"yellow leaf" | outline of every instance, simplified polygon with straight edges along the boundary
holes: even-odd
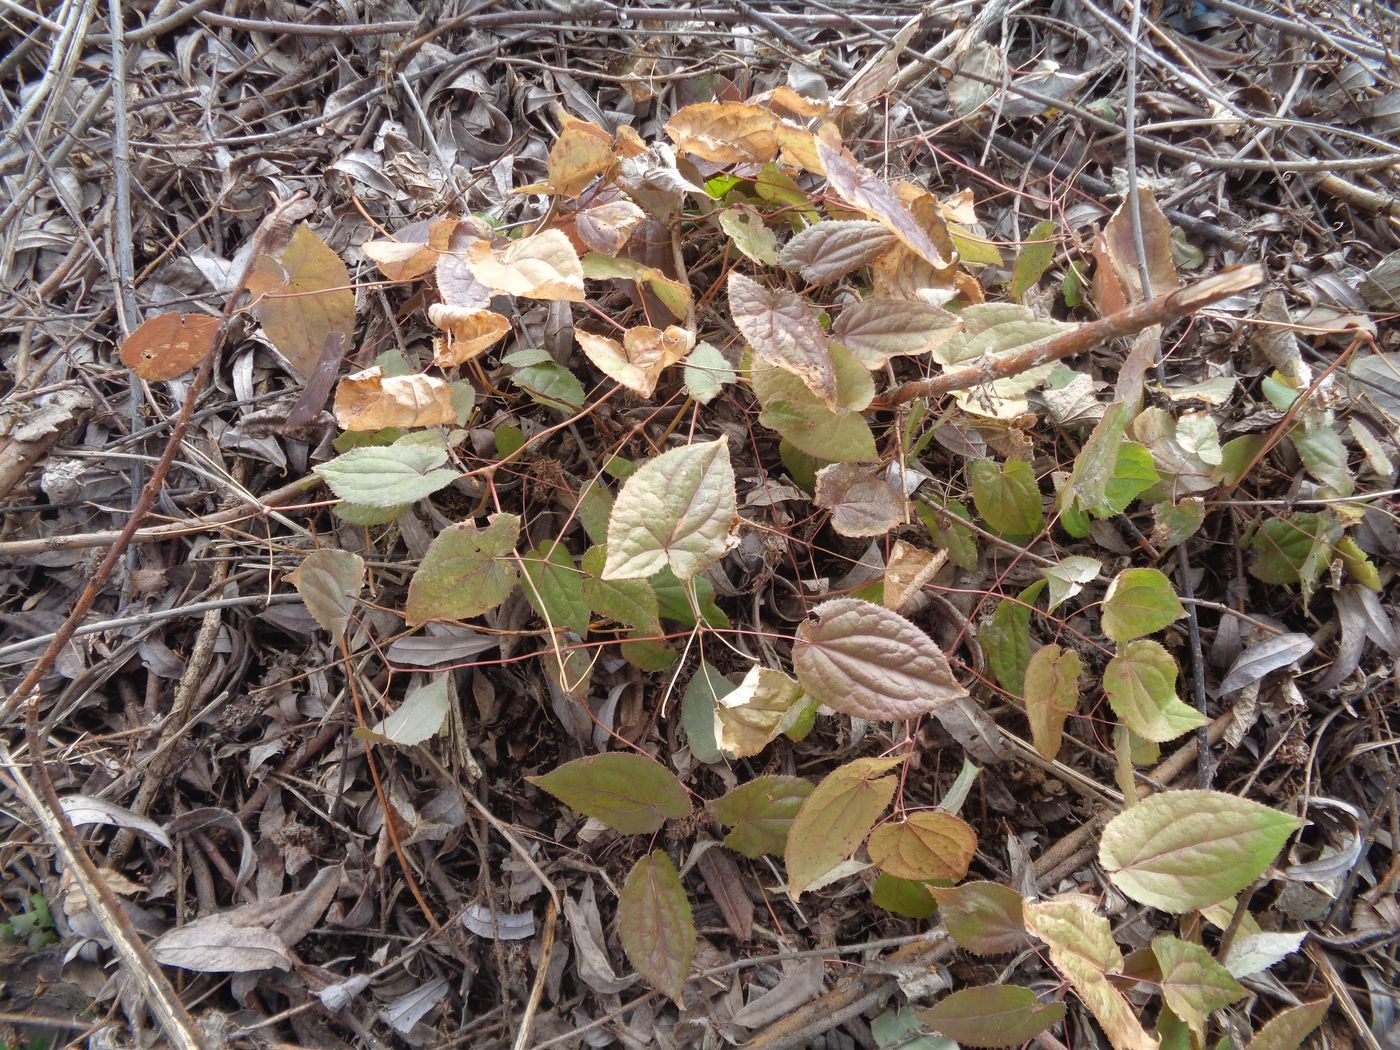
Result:
[[[475,241],[467,249],[468,264],[475,278],[496,292],[536,299],[580,302],[584,300],[583,272],[579,256],[563,231],[552,229],[511,242],[499,252],[485,239]]]
[[[607,171],[616,161],[611,147],[612,137],[603,129],[594,124],[565,114],[563,127],[549,154],[547,168],[549,180],[555,192],[568,197],[577,197],[595,177]]]
[[[422,275],[435,267],[440,254],[447,249],[449,240],[459,220],[453,219],[443,219],[428,223],[415,223],[399,231],[391,238],[371,240],[361,245],[361,250],[380,270],[387,279],[393,281],[407,281]]]
[[[778,150],[777,119],[769,110],[751,104],[734,102],[711,102],[691,105],[678,110],[665,125],[665,130],[679,149],[716,164],[729,164],[751,162],[765,163],[773,159]]]
[[[503,338],[510,330],[510,323],[507,318],[490,310],[451,306],[446,304],[432,304],[427,311],[433,324],[447,332],[447,339],[436,342],[434,364],[443,368],[461,364],[478,356]]]
[[[582,331],[575,331],[576,338],[590,360],[605,374],[629,389],[645,397],[653,395],[661,372],[667,367],[683,359],[694,345],[694,337],[684,329],[672,325],[663,331],[647,326],[640,326],[626,332],[622,345],[609,338]]]

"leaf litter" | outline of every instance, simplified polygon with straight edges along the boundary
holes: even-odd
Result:
[[[7,121],[0,146],[7,399],[0,430],[6,593],[0,957],[7,964],[0,1041],[105,1023],[192,1047],[191,1026],[221,1027],[236,1044],[533,1046],[780,1041],[788,1024],[816,1037],[1006,1045],[1095,1023],[1116,1047],[1253,1031],[1258,1045],[1297,1046],[1320,1024],[1372,1044],[1394,1039],[1395,822],[1397,401],[1394,68],[1377,27],[1345,14],[1286,20],[1239,4],[1156,14],[1127,96],[1129,13],[1034,5],[962,21],[908,4],[794,10],[767,3],[707,15],[486,8],[432,23],[381,5],[359,26],[312,12],[293,25],[197,5],[116,26],[83,4],[6,14]],[[1219,280],[1229,289],[1106,343],[1074,344],[1080,324]],[[981,374],[947,396],[891,396],[973,365]],[[886,976],[934,965],[942,983],[901,982],[906,1003],[888,1002]],[[858,1019],[834,1007],[837,975],[871,1004]],[[100,560],[135,511],[141,530],[113,566]],[[115,958],[140,994],[120,997],[101,978]],[[1119,893],[1148,908],[1138,923],[1112,908]],[[1120,144],[1131,119],[1139,167],[1126,169]],[[1234,266],[1267,264],[1268,294]]]

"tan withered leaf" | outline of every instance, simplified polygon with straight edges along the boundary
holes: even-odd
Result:
[[[728,164],[750,162],[766,163],[774,158],[778,150],[777,119],[769,110],[751,104],[734,102],[710,102],[690,105],[678,110],[663,128],[679,149],[716,164]]]
[[[475,242],[467,250],[468,263],[475,278],[496,292],[543,300],[584,301],[583,272],[579,256],[565,234],[561,230],[553,229],[513,241],[498,252],[484,239]]]
[[[1082,669],[1081,658],[1073,650],[1063,650],[1050,643],[1035,652],[1030,659],[1025,671],[1024,692],[1028,719],[1031,725],[1032,739],[1038,753],[1047,760],[1053,760],[1059,752],[1065,720],[1079,707],[1079,680]]]
[[[609,338],[578,330],[575,336],[588,357],[605,375],[646,398],[651,396],[664,369],[684,359],[694,345],[694,337],[682,327],[670,326],[663,331],[647,326],[640,326],[627,331],[621,344]]]
[[[759,753],[787,727],[788,720],[796,714],[795,707],[804,695],[796,680],[777,670],[756,666],[750,670],[737,688],[717,700],[714,712],[714,732],[717,746],[734,758],[750,757]]]
[[[447,250],[452,234],[459,221],[455,219],[450,218],[427,222],[415,223],[400,230],[391,238],[375,239],[361,244],[361,250],[379,269],[389,281],[407,281],[423,275],[435,267],[441,254]]]
[[[1094,302],[1103,313],[1112,312],[1145,298],[1135,248],[1130,202],[1126,200],[1110,218],[1102,234],[1095,238],[1094,247],[1097,264],[1093,281]],[[1140,188],[1138,192],[1139,210],[1152,297],[1162,296],[1176,290],[1181,282],[1172,257],[1171,226],[1148,188]]]
[[[957,817],[940,811],[922,811],[910,815],[906,821],[888,823],[874,829],[867,844],[872,861],[884,871],[901,878],[921,881],[934,879],[960,881],[966,874],[976,850],[977,836],[973,828]]]
[[[448,367],[461,364],[478,356],[502,339],[510,330],[510,323],[507,318],[490,310],[459,307],[442,304],[432,304],[428,310],[429,320],[447,333],[447,337],[436,344],[434,362],[438,367]]]
[[[372,431],[390,427],[420,427],[455,423],[457,416],[452,404],[451,388],[445,380],[424,375],[385,376],[381,368],[377,366],[343,378],[337,387],[334,408],[337,423],[346,431]]]
[[[279,260],[263,254],[254,260],[246,285],[254,300],[253,311],[271,342],[303,377],[309,376],[317,366],[328,336],[340,332],[348,346],[354,330],[355,296],[344,262],[304,223],[296,229]]]
[[[850,537],[868,537],[881,536],[906,519],[906,502],[883,478],[856,464],[838,463],[823,468],[816,475],[814,500],[817,506],[831,512],[831,524],[837,533]]]
[[[555,192],[567,197],[576,197],[595,177],[604,173],[617,162],[612,151],[612,138],[602,127],[564,113],[561,133],[549,152],[547,167],[549,181]]]
[[[760,358],[795,375],[832,410],[838,407],[836,375],[826,337],[810,305],[794,292],[784,288],[768,289],[736,271],[731,271],[728,282],[731,312],[737,326]]]
[[[776,135],[782,162],[790,166],[799,168],[820,175],[825,173],[815,145],[816,136],[805,128],[796,126],[785,121],[778,121]]]
[[[579,238],[591,249],[613,257],[627,242],[636,228],[646,217],[641,208],[628,200],[617,200],[580,210],[575,217],[575,225]]]
[[[818,139],[814,147],[825,170],[830,189],[840,198],[888,228],[901,242],[931,265],[942,270],[955,261],[938,247],[891,187],[872,172],[857,163],[845,150]]]
[[[167,313],[148,318],[124,340],[120,352],[121,360],[141,378],[150,382],[172,379],[195,367],[211,352],[220,322],[218,318],[199,314]]]
[[[928,551],[901,540],[896,540],[889,554],[885,570],[883,593],[883,606],[901,614],[906,612],[913,599],[938,572],[948,560],[947,550]]]

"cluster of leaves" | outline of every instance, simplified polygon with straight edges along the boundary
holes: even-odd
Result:
[[[438,330],[431,370],[417,370],[395,350],[336,386],[337,456],[314,469],[341,501],[334,513],[354,526],[377,527],[467,476],[454,462],[478,395],[468,376],[513,327],[493,306],[502,296],[579,304],[590,281],[624,281],[663,323],[574,334],[596,372],[640,398],[651,398],[678,365],[685,393],[705,405],[741,381],[757,401],[759,425],[778,434],[782,465],[842,537],[880,537],[909,521],[911,485],[899,464],[914,463],[935,432],[923,402],[895,421],[876,413],[877,380],[897,358],[916,357],[946,371],[999,358],[1068,329],[1021,302],[988,303],[970,269],[1004,262],[980,233],[971,200],[881,180],[842,147],[832,108],[781,88],[762,101],[699,103],[673,115],[663,144],[568,118],[549,158],[549,182],[522,189],[553,196],[550,225],[508,238],[477,216],[423,222],[361,246],[389,282],[426,282],[427,317]],[[738,854],[782,856],[793,898],[858,869],[862,846],[877,869],[876,903],[921,918],[938,909],[957,943],[977,954],[1013,951],[1035,938],[1117,1047],[1156,1046],[1124,992],[1145,985],[1163,995],[1158,1037],[1183,1026],[1203,1040],[1207,1015],[1244,994],[1236,979],[1282,958],[1287,944],[1217,961],[1201,944],[1168,935],[1125,957],[1090,901],[1066,899],[1035,903],[990,882],[959,885],[974,859],[978,835],[957,813],[976,767],[934,809],[906,809],[896,773],[908,754],[851,760],[819,780],[764,775],[702,806]],[[483,617],[520,587],[547,629],[549,674],[579,696],[593,668],[575,643],[611,631],[633,665],[655,672],[681,658],[661,637],[663,619],[700,633],[729,627],[705,575],[737,544],[740,503],[727,437],[680,444],[638,464],[614,455],[604,469],[624,484],[614,497],[600,478],[583,490],[574,511],[592,546],[578,553],[556,540],[521,552],[522,516],[502,510],[439,531],[412,576],[402,614],[408,626]],[[758,664],[731,678],[701,659],[681,705],[693,756],[709,763],[756,756],[780,736],[803,737],[821,712],[891,723],[935,716],[972,752],[996,730],[927,633],[901,611],[947,559],[971,569],[979,558],[973,511],[963,502],[922,496],[914,506],[939,553],[897,541],[875,586],[816,605],[791,640],[791,670]],[[973,457],[967,472],[979,530],[1020,545],[1046,532],[1045,501],[1018,425],[1036,399],[1065,431],[1093,425],[1070,471],[1053,477],[1058,526],[1077,538],[1141,500],[1151,503],[1160,548],[1177,545],[1203,524],[1202,491],[1236,484],[1268,449],[1257,436],[1222,443],[1210,413],[1142,409],[1141,371],[1104,407],[1089,377],[1053,362],[956,391],[952,408],[1006,458]],[[1118,889],[1141,904],[1230,926],[1233,896],[1263,873],[1299,821],[1228,793],[1169,791],[1130,806],[1104,829],[1099,858]],[[1155,568],[1127,568],[1108,581],[1099,616],[1111,650],[1101,686],[1119,722],[1124,795],[1137,802],[1130,764],[1204,721],[1177,696],[1177,661],[1153,635],[1185,615],[1167,577]],[[1009,696],[1023,700],[1037,750],[1056,756],[1066,720],[1081,709],[1084,656],[1053,643],[1032,651],[1030,619],[1047,589],[1046,616],[1101,580],[1101,561],[1075,555],[995,610],[982,635],[994,677]],[[354,334],[354,287],[342,261],[304,226],[277,255],[256,258],[248,285],[265,336],[309,382]],[[655,835],[669,820],[693,827],[696,811],[686,786],[649,755],[610,752],[569,762],[529,782],[621,834]],[[622,945],[638,972],[679,1003],[696,945],[691,909],[671,857],[653,849],[627,875],[617,913]],[[751,273],[731,268],[724,285],[742,353],[696,340],[696,303],[687,279],[625,254],[644,222],[672,232],[713,228]],[[1253,574],[1263,582],[1312,584],[1335,562],[1367,587],[1376,573],[1346,534],[1346,513],[1330,510],[1266,520],[1250,538]],[[1064,1015],[1028,989],[1002,985],[956,992],[920,1017],[937,1030],[973,1047],[1022,1043]],[[289,578],[334,642],[343,643],[366,579],[358,554],[326,548],[310,554]],[[207,354],[216,327],[200,317],[166,314],[133,333],[122,356],[144,379],[170,379]],[[499,359],[516,393],[568,423],[591,410],[586,379],[543,349],[522,348]],[[434,675],[361,737],[372,742],[413,747],[436,734],[449,713],[446,675]],[[1144,298],[1119,212],[1095,245],[1094,300],[1104,312]],[[1288,437],[1318,481],[1345,495],[1346,448],[1329,412],[1300,410]],[[1011,267],[1009,295],[1026,299],[1055,259],[1055,226],[1039,225]],[[1177,286],[1170,229],[1149,195],[1142,200],[1158,292]],[[559,428],[497,428],[497,469]],[[1286,412],[1303,393],[1300,372],[1272,376],[1269,396]],[[1301,1040],[1320,1015],[1312,1005],[1276,1019],[1284,1025]],[[1182,397],[1219,404],[1220,390],[1203,383]],[[1070,303],[1085,293],[1074,266],[1061,289]]]
[[[30,951],[36,952],[58,941],[53,918],[47,900],[40,894],[30,894],[29,905],[24,911],[14,915],[0,925],[0,941],[25,943]]]

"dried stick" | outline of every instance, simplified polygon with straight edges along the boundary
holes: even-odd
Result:
[[[1014,376],[1041,365],[1083,352],[1110,340],[1134,335],[1153,325],[1166,325],[1263,282],[1264,270],[1259,264],[1247,264],[1221,273],[1171,293],[1130,307],[1097,321],[1086,323],[1012,353],[997,356],[937,377],[906,383],[876,400],[871,408],[888,409],[918,398],[932,397]]]

